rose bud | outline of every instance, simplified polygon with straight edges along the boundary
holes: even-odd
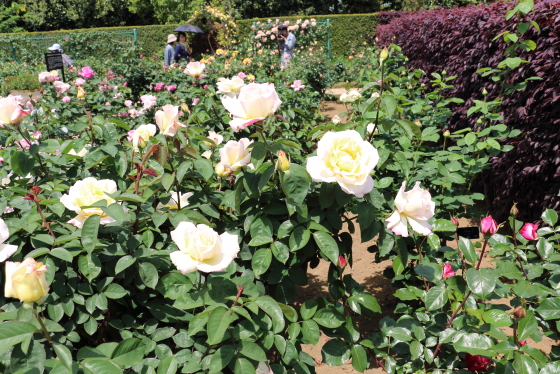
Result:
[[[516,206],[517,203],[514,203],[514,204],[510,210],[510,214],[514,216],[516,216],[520,213],[519,212]]]
[[[9,297],[16,298],[23,302],[31,303],[39,300],[43,297],[47,296],[49,289],[45,278],[46,266],[40,262],[36,262],[33,258],[29,257],[22,262],[6,262],[5,283],[4,297]]]
[[[530,240],[536,240],[538,237],[537,229],[538,231],[538,225],[537,225],[530,223],[525,223],[524,225],[519,232],[525,239]]]
[[[450,263],[446,263],[443,267],[443,279],[449,278],[454,276],[455,274],[455,273]]]
[[[499,227],[497,223],[492,217],[493,216],[489,215],[481,220],[481,230],[484,235],[492,235],[496,233]]]
[[[276,169],[278,170],[285,171],[289,170],[291,165],[284,151],[280,150],[278,153],[278,159],[276,165]]]
[[[526,315],[526,310],[519,306],[514,309],[514,316],[517,318],[524,318]]]

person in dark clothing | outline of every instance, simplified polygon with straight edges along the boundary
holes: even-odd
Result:
[[[179,64],[182,60],[186,61],[188,63],[190,60],[190,55],[192,52],[192,50],[188,49],[186,45],[186,34],[182,32],[181,31],[178,35],[178,42],[176,46],[175,45],[175,50],[174,61]]]

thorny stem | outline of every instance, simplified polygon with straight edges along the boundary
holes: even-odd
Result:
[[[42,320],[42,319],[38,313],[35,309],[31,308],[32,311],[34,315],[38,321],[41,327],[42,331],[42,333],[45,338],[54,350],[53,341],[47,329]]]
[[[56,237],[44,215],[40,206],[39,202],[35,201],[38,213],[39,213],[42,219],[42,226],[46,228],[55,241],[56,241]]]
[[[378,126],[379,117],[379,113],[381,104],[381,100],[383,92],[384,84],[384,65],[382,62],[381,67],[381,83],[379,96],[379,100],[377,108],[376,115],[375,124],[369,137],[367,141],[371,143],[373,136]]]
[[[488,239],[485,239],[482,251],[481,252],[479,260],[476,267],[476,270],[480,270],[479,269],[481,265],[481,261],[482,262],[485,251],[488,241]]]

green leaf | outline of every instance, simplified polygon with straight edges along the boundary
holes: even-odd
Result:
[[[235,374],[256,374],[255,368],[254,367],[251,363],[251,362],[244,358],[239,358],[235,360],[234,373]]]
[[[111,360],[116,363],[125,367],[130,367],[135,365],[139,363],[144,358],[145,344],[140,340],[136,338],[128,338],[119,343],[113,352],[111,356]]]
[[[291,168],[283,173],[282,182],[282,188],[287,197],[293,200],[297,205],[301,205],[307,195],[311,182],[311,178],[303,166],[296,164],[291,164]]]
[[[316,322],[315,322],[311,320],[307,320],[302,323],[302,330],[303,338],[310,344],[315,345],[319,342],[320,336],[320,331],[319,327]]]
[[[112,299],[119,299],[127,295],[127,291],[120,285],[115,283],[108,285],[104,292],[105,296]]]
[[[34,158],[30,155],[24,152],[16,151],[11,154],[10,160],[10,166],[14,173],[22,177],[26,176],[30,173],[34,166]]]
[[[113,203],[105,207],[101,207],[101,210],[119,223],[126,221],[128,216],[127,213],[125,213],[123,208],[121,204],[117,203]]]
[[[546,209],[541,216],[541,217],[545,223],[552,227],[555,225],[558,220],[558,215],[555,210],[551,209]]]
[[[300,311],[301,317],[305,320],[307,320],[313,317],[318,308],[318,304],[316,300],[314,299],[309,299],[304,302],[301,306]]]
[[[438,309],[443,307],[448,300],[447,292],[443,286],[437,286],[433,287],[427,292],[425,301],[426,309],[430,311]]]
[[[539,370],[538,366],[534,360],[530,357],[523,354],[519,352],[515,352],[515,358],[513,363],[513,367],[516,374],[538,374]]]
[[[121,257],[117,262],[117,263],[115,267],[115,275],[119,273],[135,263],[136,259],[129,255],[128,255]]]
[[[156,267],[152,263],[148,262],[142,262],[139,267],[139,274],[142,281],[146,286],[153,289],[157,286],[158,280],[158,272]]]
[[[499,327],[511,326],[512,322],[511,317],[506,312],[499,310],[495,309],[491,309],[483,313],[482,317],[484,321],[492,325]]]
[[[214,353],[210,362],[209,369],[209,374],[219,373],[231,360],[234,356],[235,351],[233,345],[227,345],[221,347]]]
[[[169,356],[167,357],[161,361],[158,367],[157,374],[175,374],[177,371],[178,366],[177,359],[173,356]]]
[[[336,242],[330,234],[320,231],[315,231],[313,234],[316,243],[320,249],[327,257],[333,264],[338,265],[339,250]]]
[[[321,351],[322,357],[322,362],[330,366],[340,366],[346,363],[349,359],[351,354],[351,350],[349,346],[343,340],[336,338],[328,341],[323,347]]]
[[[256,299],[255,302],[266,314],[270,316],[273,321],[274,325],[273,332],[276,333],[283,331],[285,324],[283,313],[280,307],[276,301],[272,297],[268,296],[261,296]]]
[[[89,358],[84,360],[79,364],[84,369],[84,374],[121,374],[124,372],[116,364],[112,362],[105,359],[95,358]]]
[[[172,174],[164,173],[161,180],[162,185],[165,190],[165,191],[169,191],[174,181],[174,174]]]
[[[254,165],[255,169],[259,169],[267,155],[267,148],[265,143],[261,142],[256,142],[252,144],[251,153],[251,163]]]
[[[475,294],[485,298],[491,294],[494,289],[496,285],[497,280],[497,276],[495,270],[491,269],[484,269],[476,270],[471,268],[468,269],[466,274],[467,282],[469,289]]]
[[[463,237],[459,237],[459,248],[466,260],[472,264],[475,264],[479,259],[479,257],[476,251],[475,251],[473,243],[470,240]]]
[[[256,361],[267,361],[266,355],[263,349],[258,345],[252,342],[246,340],[242,340],[237,347],[239,352],[243,355],[247,357]]]
[[[212,345],[220,343],[223,339],[226,331],[232,321],[231,315],[228,310],[224,307],[216,307],[210,314],[207,326],[208,337],[207,342],[208,344]]]
[[[61,344],[54,342],[53,345],[54,350],[58,358],[61,362],[67,369],[72,370],[72,356],[70,350],[65,346]]]
[[[87,278],[90,283],[95,278],[101,273],[102,266],[100,261],[96,254],[88,254],[86,255],[81,255],[78,259],[78,267],[81,273]]]
[[[100,215],[92,215],[86,219],[83,225],[82,231],[82,235],[81,239],[82,245],[87,252],[91,253],[94,249],[97,242],[99,225],[100,223]]]
[[[212,177],[214,173],[214,169],[211,161],[205,158],[200,158],[194,161],[194,166],[195,168],[200,174],[204,179],[206,181],[207,181]]]
[[[408,177],[410,173],[410,168],[409,163],[404,153],[400,151],[393,153],[393,156],[399,165],[406,179]]]
[[[329,328],[335,328],[341,326],[345,322],[344,319],[340,313],[336,311],[329,309],[325,308],[317,311],[312,319],[320,325]]]
[[[560,317],[560,297],[554,297],[552,298],[548,298],[544,300],[541,304],[536,310],[545,320],[555,319]]]
[[[488,336],[480,334],[473,333],[462,335],[457,342],[453,344],[454,348],[459,352],[466,352],[472,355],[485,355],[487,356],[491,354],[491,351],[489,351],[492,347],[492,340]]]
[[[286,262],[289,258],[290,253],[289,252],[289,248],[283,243],[279,241],[271,243],[271,248],[272,252],[277,260],[285,264]]]
[[[437,220],[436,220],[432,228],[433,232],[442,232],[440,231],[447,232],[455,232],[457,228],[458,227],[454,225],[452,221],[444,219],[439,219]]]
[[[360,372],[364,372],[369,366],[369,362],[367,353],[364,347],[358,344],[352,346],[351,350],[352,366],[356,371]]]
[[[54,248],[50,251],[50,255],[71,263],[73,261],[73,257],[71,253],[67,250],[63,248]]]
[[[381,99],[382,105],[384,110],[387,117],[387,118],[391,118],[394,114],[397,108],[398,103],[395,97],[391,95],[383,95]]]
[[[30,341],[31,345],[24,347],[24,343],[15,346],[11,353],[11,356],[9,361],[9,365],[11,369],[10,373],[31,373],[35,374],[42,373],[44,369],[46,357],[45,347],[37,341]],[[32,372],[33,368],[37,372]]]
[[[517,330],[518,340],[520,341],[524,340],[531,336],[534,332],[538,330],[538,323],[532,310],[526,310],[526,316],[519,320],[518,325],[518,332]]]
[[[272,259],[272,252],[270,248],[262,248],[255,252],[251,261],[253,271],[256,277],[266,272],[270,266]]]

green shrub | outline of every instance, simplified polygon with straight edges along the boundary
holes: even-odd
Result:
[[[37,76],[30,74],[19,74],[21,75],[10,76],[5,78],[2,87],[2,92],[4,95],[8,93],[13,90],[21,91],[24,90],[38,90],[41,86],[38,80]]]

